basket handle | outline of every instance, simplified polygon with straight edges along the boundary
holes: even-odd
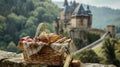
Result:
[[[44,33],[45,31],[46,33],[46,25],[44,23],[40,23],[37,28],[36,30],[35,37],[33,38],[37,38],[39,36],[39,32],[42,27]]]

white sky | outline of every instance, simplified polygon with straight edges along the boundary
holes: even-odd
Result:
[[[77,2],[82,3],[88,4],[96,6],[100,6],[104,7],[105,6],[110,7],[116,9],[120,9],[120,0],[76,0]],[[60,1],[64,2],[64,0],[51,0],[54,1]],[[74,1],[72,0],[67,0],[70,1]]]

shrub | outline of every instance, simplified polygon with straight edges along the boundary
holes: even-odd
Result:
[[[80,52],[79,56],[81,61],[85,63],[99,63],[100,61],[100,57],[98,57],[98,55],[91,49],[85,49],[87,50],[82,50],[84,51]]]

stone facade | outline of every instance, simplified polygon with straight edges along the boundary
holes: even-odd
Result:
[[[59,16],[55,19],[54,23],[55,33],[60,34],[64,34],[65,33],[69,35],[70,37],[70,34],[68,34],[72,31],[70,30],[76,30],[76,28],[79,29],[83,30],[87,30],[87,29],[91,28],[92,22],[92,14],[88,5],[86,8],[86,11],[84,8],[82,4],[76,3],[76,1],[74,0],[74,1],[69,4],[71,5],[69,5],[67,0],[65,0],[64,3],[64,8],[62,8]]]
[[[116,33],[115,28],[115,26],[113,25],[109,25],[108,24],[107,29],[106,31],[110,33],[111,33],[111,37],[115,37],[115,31]]]

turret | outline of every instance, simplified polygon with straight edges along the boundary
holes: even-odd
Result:
[[[82,4],[80,5],[78,5],[78,6],[74,11],[72,15],[71,25],[74,29],[75,28],[87,29],[88,25],[88,15],[86,13],[84,8]]]
[[[76,7],[76,5],[77,5],[75,0],[74,0],[72,4],[71,3],[71,8],[73,11]]]
[[[109,32],[111,37],[115,37],[115,33],[116,35],[115,30],[115,26],[113,25],[108,25],[107,28],[107,32]]]
[[[91,14],[91,11],[88,4],[87,7],[87,13],[90,14]]]
[[[72,5],[72,1],[70,1],[70,5]]]
[[[64,5],[62,6],[68,6],[68,1],[66,0],[64,0]]]
[[[88,27],[91,28],[92,24],[92,15],[89,5],[87,5],[87,9],[88,19]]]

